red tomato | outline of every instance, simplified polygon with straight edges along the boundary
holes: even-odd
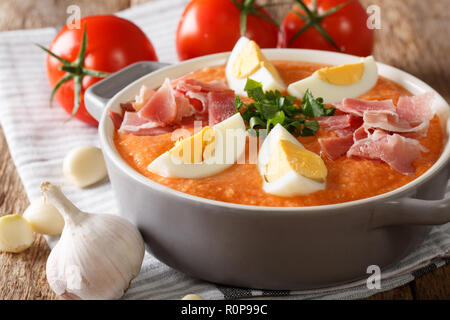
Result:
[[[296,33],[307,23],[294,12],[290,11],[285,17],[281,27],[280,44],[281,47],[303,48],[336,51],[340,51],[351,54],[361,56],[367,56],[371,54],[373,48],[374,36],[374,30],[368,29],[366,24],[368,17],[367,13],[358,1],[354,0],[348,3],[348,0],[317,0],[317,15],[320,15],[333,8],[341,4],[345,4],[342,8],[322,19],[320,24],[328,35],[333,39],[339,50],[332,45],[314,26],[311,26],[293,41],[290,41]],[[305,16],[309,16],[295,4],[292,9]],[[304,2],[311,11],[313,8],[313,1],[309,0],[304,0]]]
[[[75,61],[80,50],[84,28],[87,30],[87,46],[84,61],[84,68],[111,73],[119,70],[133,63],[144,60],[150,60],[157,61],[157,57],[151,42],[146,36],[136,25],[129,21],[112,15],[89,16],[80,20],[81,29],[69,29],[66,25],[60,30],[48,49],[58,56],[71,62]],[[55,97],[61,106],[71,115],[74,107],[74,80],[67,80],[56,92]],[[101,78],[84,75],[82,81],[81,99],[80,105],[75,117],[91,125],[97,125],[97,121],[85,110],[83,95],[88,87],[101,80]],[[48,54],[47,59],[47,73],[50,85],[54,87],[66,73],[59,69],[62,63]]]
[[[221,52],[231,51],[238,40],[241,36],[240,31],[240,9],[234,4],[232,0],[193,0],[186,7],[179,23],[176,36],[176,46],[179,59],[184,60],[204,55]],[[264,18],[249,14],[247,17],[246,36],[258,43],[260,47],[267,48],[272,48],[277,46],[278,32],[277,26],[272,22]],[[258,12],[270,17],[267,11],[263,9],[257,9]]]

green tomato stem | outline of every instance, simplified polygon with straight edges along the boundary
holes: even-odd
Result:
[[[50,103],[52,103],[55,94],[63,84],[70,80],[74,80],[74,105],[72,110],[71,117],[75,116],[78,112],[81,101],[82,85],[83,76],[88,76],[100,78],[107,77],[110,73],[89,69],[84,67],[84,61],[86,53],[87,43],[87,28],[85,23],[80,49],[75,61],[71,62],[57,55],[41,45],[36,43],[36,45],[50,55],[62,63],[59,69],[65,72],[65,73],[52,90],[50,98]]]
[[[294,10],[293,11],[299,18],[305,21],[305,25],[297,31],[295,35],[290,39],[288,43],[288,47],[290,47],[296,39],[308,29],[313,26],[333,47],[339,51],[342,51],[332,38],[325,30],[320,23],[326,17],[338,11],[353,0],[349,0],[346,2],[338,5],[321,14],[318,13],[317,2],[316,0],[313,1],[313,10],[309,9],[303,1],[304,0],[296,0],[295,6],[296,5],[305,12],[306,16]]]

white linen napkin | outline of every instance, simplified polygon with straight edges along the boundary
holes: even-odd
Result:
[[[98,145],[97,129],[75,120],[66,122],[68,116],[58,105],[50,109],[49,102],[50,89],[46,78],[45,63],[45,54],[32,43],[39,43],[48,46],[58,30],[52,28],[15,31],[0,33],[0,121],[10,149],[11,154],[30,200],[40,197],[39,185],[47,180],[62,186],[64,192],[80,208],[89,212],[104,213],[117,213],[117,207],[109,182],[81,190],[73,186],[63,178],[62,169],[63,156],[74,147],[87,144]],[[253,298],[253,297],[297,299],[350,299],[367,297],[381,291],[389,290],[407,283],[425,272],[449,263],[450,247],[450,224],[433,228],[426,241],[407,257],[382,273],[381,289],[368,290],[364,280],[342,286],[305,292],[285,291],[263,291],[219,286],[188,277],[182,273],[170,268],[147,253],[140,274],[132,283],[124,299],[178,299],[189,293],[197,293],[208,299]],[[155,47],[160,61],[169,62],[176,62],[175,41],[176,26],[187,0],[174,0],[168,1],[159,0],[120,12],[118,15],[134,22],[148,35]],[[57,239],[48,239],[51,247]]]

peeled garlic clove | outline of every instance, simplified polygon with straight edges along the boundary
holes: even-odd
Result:
[[[196,294],[189,294],[185,296],[180,300],[205,300],[202,297]]]
[[[27,220],[21,216],[17,214],[13,214],[0,217],[0,251],[7,252],[11,252],[16,253],[21,252],[27,249],[32,245],[33,241],[33,232],[31,227]]]
[[[63,172],[67,179],[80,188],[86,187],[104,179],[107,175],[107,171],[106,166],[102,152],[99,148],[92,146],[81,146],[70,151],[66,156],[63,163]]]
[[[31,203],[29,207],[25,211],[23,216],[30,224],[33,230],[38,233],[43,234],[54,236],[61,234],[64,227],[64,220],[59,212],[52,204],[47,201],[45,197],[41,197]]]
[[[46,182],[41,185],[42,191],[47,200],[57,208],[65,220],[65,225],[59,241],[51,252],[47,261],[46,269],[47,279],[50,286],[56,294],[68,299],[119,299],[128,288],[131,281],[140,271],[145,251],[143,239],[136,227],[127,220],[118,216],[107,214],[93,214],[82,212],[67,199],[58,187]]]

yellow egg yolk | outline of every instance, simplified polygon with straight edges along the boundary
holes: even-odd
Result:
[[[178,140],[173,148],[168,151],[170,155],[182,160],[183,163],[188,164],[200,163],[206,159],[210,158],[213,155],[215,147],[215,140],[214,129],[208,126],[206,126],[199,132],[185,139]]]
[[[320,69],[316,71],[319,78],[331,84],[338,85],[349,85],[360,81],[364,73],[364,64],[362,61],[361,63],[349,64],[339,66],[331,67],[327,67]]]
[[[257,43],[253,41],[249,41],[241,51],[236,58],[233,64],[233,73],[235,77],[241,79],[246,78],[250,76],[258,70],[259,68],[264,67],[268,69],[271,74],[275,77],[280,78],[278,72],[272,63],[264,56],[259,47]]]
[[[265,167],[265,180],[270,183],[277,180],[292,170],[305,177],[321,183],[326,181],[327,173],[327,168],[324,162],[320,156],[287,140],[280,140]]]

